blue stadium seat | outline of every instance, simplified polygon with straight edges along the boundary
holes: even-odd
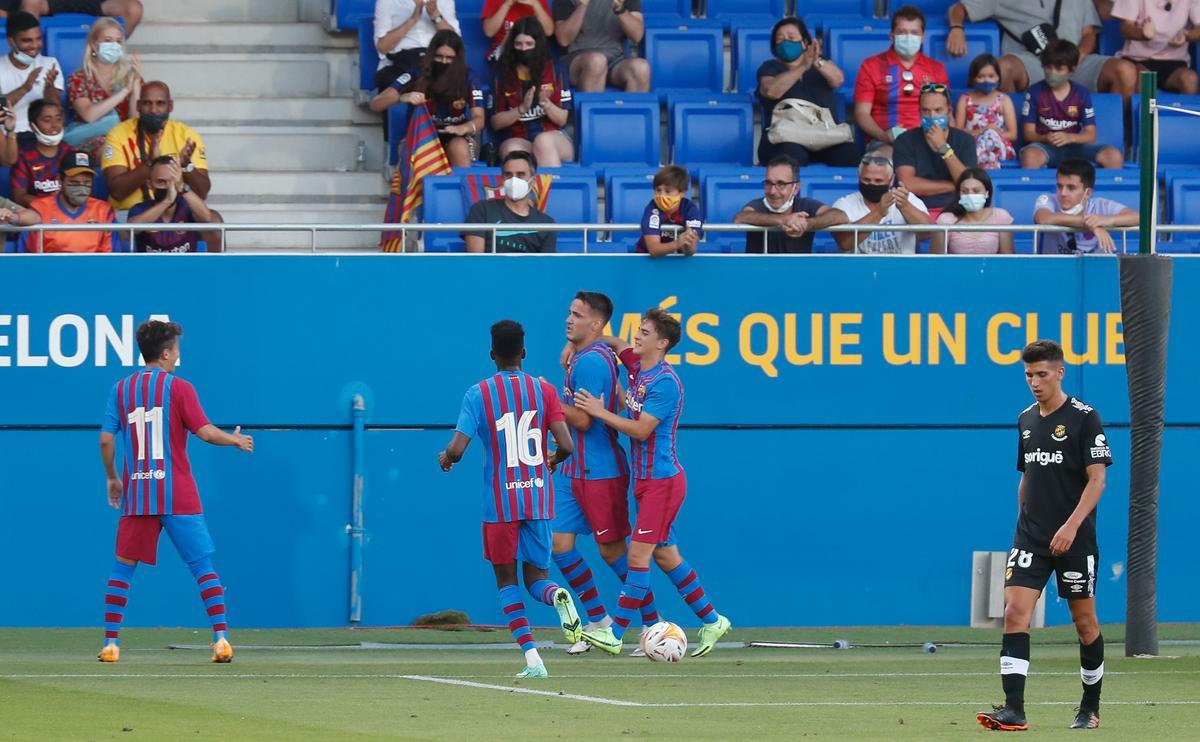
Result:
[[[691,0],[642,0],[641,4],[644,21],[647,26],[667,26],[691,22],[692,8]]]
[[[491,67],[486,57],[492,41],[483,31],[481,18],[477,16],[465,16],[459,13],[459,22],[463,41],[467,54],[467,61],[471,76],[480,85],[486,84],[490,86],[493,81]]]
[[[1120,32],[1120,20],[1114,18],[1108,20],[1102,21],[1102,30],[1098,39],[1098,53],[1104,55],[1114,55],[1123,48],[1125,41]]]
[[[365,17],[373,17],[375,4],[374,0],[331,0],[330,19],[335,30],[353,30],[358,26],[358,19]]]
[[[691,172],[700,167],[716,164],[749,166],[753,164],[754,121],[753,106],[747,102],[727,102],[716,98],[706,101],[679,102],[672,106],[670,130],[672,142],[672,161],[687,166]]]
[[[701,173],[702,201],[706,221],[713,223],[731,223],[735,215],[749,202],[764,195],[762,183],[766,171],[761,168],[740,170],[736,172],[706,171]],[[744,233],[724,232],[720,233],[708,232],[705,239],[706,244],[723,252],[743,252],[746,238]]]
[[[387,132],[388,162],[393,168],[399,165],[399,145],[405,137],[409,122],[409,117],[412,109],[410,105],[402,103],[391,107],[386,111],[387,123]]]
[[[11,178],[11,167],[2,167],[0,170],[0,196],[11,199],[12,195]]]
[[[748,27],[740,25],[733,31],[731,49],[732,83],[734,92],[753,93],[757,90],[757,70],[763,63],[771,58],[771,27]]]
[[[476,16],[481,16],[483,8],[485,4],[484,0],[455,0],[455,13],[461,18],[464,14]]]
[[[945,18],[949,8],[957,0],[903,0],[903,2],[893,2],[891,8],[893,12],[902,5],[912,5],[922,10],[928,19]]]
[[[858,178],[856,168],[805,168],[801,173],[801,186],[799,195],[816,200],[830,207],[840,198],[858,190]],[[814,234],[813,252],[818,253],[836,253],[838,250],[832,232]]]
[[[467,215],[462,177],[457,175],[428,176],[422,180],[424,204],[423,221],[430,223],[462,223]],[[465,243],[457,232],[425,232],[424,237],[424,252],[465,252]]]
[[[706,90],[717,93],[724,89],[724,41],[722,29],[713,27],[698,27],[692,25],[672,28],[649,28],[646,32],[644,42],[645,55],[650,67],[655,90],[663,94],[676,90]]]
[[[1112,145],[1124,154],[1125,151],[1125,131],[1122,101],[1120,95],[1115,93],[1093,93],[1092,97],[1097,130],[1097,136],[1096,143]]]
[[[994,204],[1010,212],[1016,224],[1033,224],[1035,203],[1038,197],[1055,192],[1055,173],[1051,170],[1009,170],[998,176],[993,170],[995,192]],[[1097,174],[1097,181],[1094,191],[1096,196],[1111,199],[1134,209],[1138,209],[1139,183],[1136,173],[1099,170]],[[1014,245],[1018,253],[1033,253],[1033,239],[1031,233],[1016,233],[1014,237]],[[1119,252],[1124,242],[1128,250],[1135,250],[1138,243],[1136,233],[1130,233],[1126,238],[1119,234],[1113,234]]]
[[[611,223],[640,223],[645,207],[653,197],[653,172],[623,168],[605,170],[607,221]],[[641,233],[635,232],[611,232],[611,242],[607,247],[614,252],[632,252]]]
[[[772,24],[786,15],[784,0],[706,0],[706,18],[720,20],[729,25],[735,22],[739,25],[755,23],[761,23]]]
[[[594,223],[599,222],[598,191],[595,171],[579,168],[572,168],[569,173],[560,168],[552,172],[544,172],[552,177],[553,181],[547,205],[547,213],[558,223]],[[558,232],[556,247],[558,252],[583,252],[584,248],[582,232]],[[598,234],[593,232],[588,235],[589,249],[597,240]]]
[[[379,59],[377,50],[374,44],[374,17],[369,15],[360,17],[356,20],[358,33],[360,74],[359,89],[365,91],[370,91],[374,89],[374,81]]]
[[[1196,117],[1169,111],[1158,111],[1158,164],[1160,168],[1172,165],[1195,165],[1200,162],[1200,136],[1197,136]],[[1183,95],[1159,90],[1157,98],[1158,106],[1170,106],[1200,111],[1200,95]],[[1133,140],[1136,145],[1140,140],[1140,95],[1135,94],[1131,99],[1133,126]],[[1139,151],[1138,158],[1143,155]]]
[[[874,14],[875,0],[796,0],[794,15],[806,18],[806,23],[809,17],[847,17],[852,16],[870,20]]]
[[[850,28],[834,27],[829,30],[826,54],[839,65],[845,73],[845,79],[838,91],[846,94],[852,99],[857,72],[865,60],[886,50],[890,44],[890,32],[885,28]]]
[[[575,97],[577,135],[580,148],[580,164],[586,167],[599,166],[642,166],[657,169],[661,156],[660,110],[657,100],[634,99],[622,97],[610,100],[592,100],[590,94],[580,94]],[[620,136],[612,136],[617,131]]]
[[[1192,177],[1176,177],[1170,188],[1169,199],[1170,206],[1166,218],[1161,219],[1162,223],[1200,225],[1200,170]],[[1171,236],[1172,252],[1200,252],[1200,234],[1180,234]],[[1164,252],[1164,245],[1160,244],[1159,249]]]
[[[965,30],[968,51],[963,57],[953,57],[945,50],[946,38],[949,32],[948,28],[930,28],[926,36],[925,51],[934,59],[945,64],[949,81],[956,101],[958,94],[966,91],[969,87],[968,74],[971,62],[979,55],[985,53],[1000,57],[1000,38],[998,29],[992,25],[975,24],[966,26]]]

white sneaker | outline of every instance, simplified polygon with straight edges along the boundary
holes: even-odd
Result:
[[[566,649],[566,653],[570,655],[578,655],[590,651],[591,645],[581,639]]]

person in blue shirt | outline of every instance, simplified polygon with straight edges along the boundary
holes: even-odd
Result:
[[[636,246],[636,251],[655,257],[679,253],[689,256],[695,254],[697,244],[702,235],[703,220],[698,206],[686,197],[691,185],[690,177],[686,169],[677,165],[669,165],[660,169],[656,174],[653,181],[655,195],[644,211],[641,223],[641,236]]]

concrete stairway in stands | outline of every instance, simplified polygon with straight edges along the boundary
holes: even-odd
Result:
[[[205,141],[213,186],[208,202],[230,223],[369,223],[383,221],[387,189],[383,176],[385,156],[380,118],[354,104],[356,43],[352,34],[334,35],[323,29],[321,0],[150,0],[143,22],[130,41],[130,48],[141,53],[144,77],[169,83],[175,102],[173,117],[195,128]],[[235,250],[307,248],[309,233],[231,233],[227,243]],[[346,233],[319,234],[319,246],[347,248],[377,246],[377,233]]]

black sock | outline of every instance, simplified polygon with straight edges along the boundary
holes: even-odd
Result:
[[[1024,713],[1024,689],[1029,666],[1030,648],[1030,635],[1026,632],[1008,633],[1003,634],[1001,657],[1001,674],[1002,684],[1005,694],[1005,704],[1008,708]]]
[[[1085,645],[1081,642],[1079,647],[1081,667],[1081,676],[1083,688],[1083,695],[1081,703],[1082,708],[1098,711],[1103,677],[1104,643],[1102,635],[1098,635],[1091,644]]]

